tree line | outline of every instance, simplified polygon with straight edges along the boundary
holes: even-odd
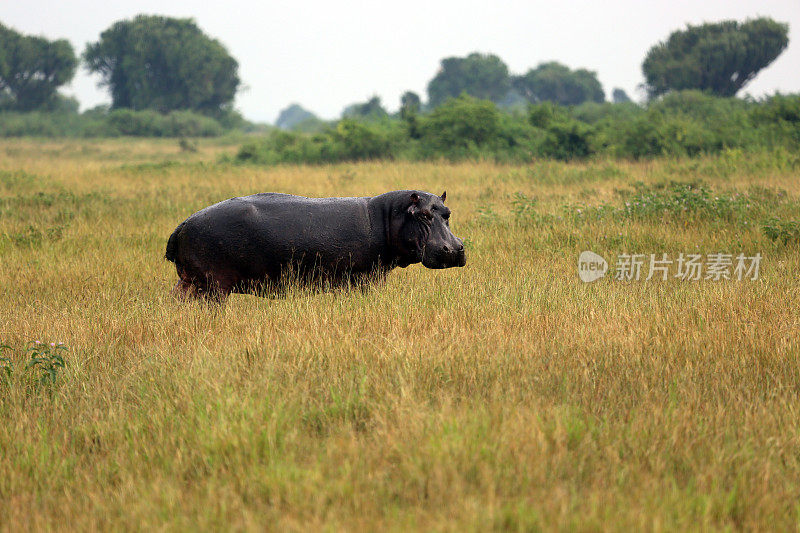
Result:
[[[87,45],[80,59],[87,70],[100,76],[102,85],[108,88],[112,99],[111,109],[152,110],[163,113],[180,110],[189,110],[213,116],[231,110],[234,97],[240,85],[237,62],[219,41],[208,36],[192,20],[158,16],[140,15],[132,19],[116,22],[101,34],[98,41]],[[58,108],[59,96],[56,90],[72,80],[79,62],[70,43],[64,39],[49,41],[43,37],[27,36],[0,24],[0,109],[14,111],[54,110]]]
[[[233,110],[233,101],[240,84],[237,62],[219,41],[205,34],[193,20],[143,15],[113,23],[77,57],[69,42],[24,35],[0,24],[0,111],[35,113],[24,117],[6,115],[0,123],[0,135],[39,134],[70,129],[51,126],[44,112],[77,111],[78,103],[59,94],[57,89],[71,80],[80,62],[89,71],[98,75],[112,97],[110,109],[89,110],[85,121],[72,126],[82,135],[171,135],[188,125],[189,134],[212,135],[242,121]],[[462,96],[484,101],[501,110],[524,116],[530,107],[550,103],[565,107],[605,103],[605,93],[595,72],[583,68],[573,69],[555,61],[545,62],[523,73],[513,74],[497,55],[475,53],[462,57],[443,58],[438,71],[427,85],[426,101],[410,90],[402,95],[399,112],[391,116],[377,97],[345,107],[341,117],[347,121],[368,122],[395,120],[407,130],[409,140],[425,138],[442,107],[463,105]],[[642,64],[643,86],[651,103],[677,91],[696,90],[721,97],[735,96],[757,73],[777,58],[788,45],[788,25],[764,17],[741,22],[727,21],[697,25],[673,32],[667,39],[652,46]],[[339,127],[334,123],[325,123],[295,103],[281,113],[276,125],[283,129],[316,133]],[[612,102],[623,105],[631,101],[622,89],[613,89]],[[346,121],[342,130],[352,127]]]
[[[344,118],[314,134],[286,131],[278,131],[242,146],[235,158],[238,162],[264,164],[295,163],[330,163],[376,159],[437,160],[491,159],[501,162],[525,163],[542,158],[562,160],[584,159],[595,156],[633,158],[661,156],[691,157],[735,150],[742,154],[750,151],[765,150],[787,154],[800,154],[800,95],[776,95],[760,100],[720,97],[696,90],[671,92],[643,106],[633,103],[588,102],[575,106],[563,106],[549,102],[530,104],[523,112],[509,113],[490,100],[478,99],[466,94],[448,100],[428,113],[408,113],[402,119],[372,120]]]
[[[645,80],[642,87],[651,101],[671,91],[698,90],[722,97],[734,96],[761,70],[773,62],[788,45],[788,25],[763,17],[742,22],[728,21],[691,26],[674,32],[665,40],[654,45],[647,53],[641,67]],[[488,100],[505,109],[524,109],[525,105],[548,102],[566,106],[605,101],[605,93],[596,72],[581,68],[573,70],[557,61],[544,62],[522,74],[512,74],[502,59],[493,54],[472,53],[464,57],[448,57],[441,61],[439,70],[427,86],[427,102],[423,103],[419,95],[409,90],[401,96],[399,115],[422,111],[431,111],[451,98],[466,94],[475,98]],[[295,103],[281,113],[275,125],[283,129],[314,130],[325,125],[312,114]],[[342,113],[343,118],[379,119],[389,115],[375,96],[366,102],[349,105]],[[611,100],[616,103],[625,103],[631,100],[624,90],[614,87]]]

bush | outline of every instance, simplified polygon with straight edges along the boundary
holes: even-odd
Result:
[[[538,155],[559,160],[567,160],[586,157],[594,151],[592,147],[594,133],[594,129],[587,124],[571,117],[566,108],[547,102],[529,107],[528,118],[529,123],[543,132],[542,140],[538,147]]]
[[[609,113],[597,121],[596,149],[617,156],[637,158],[663,155],[680,156],[695,156],[703,154],[716,153],[729,148],[760,145],[761,141],[754,130],[749,111],[751,104],[735,98],[719,98],[697,91],[684,91],[671,93],[658,100],[651,102],[647,108],[637,112],[630,104],[621,104],[621,112],[615,114]]]
[[[800,95],[792,95],[786,96],[777,94],[752,107],[751,118],[754,125],[757,129],[756,133],[759,143],[771,147],[783,147],[792,150],[800,150]]]
[[[394,157],[396,151],[402,144],[402,135],[393,134],[392,130],[375,124],[369,124],[348,119],[344,119],[337,124],[335,128],[312,136],[282,131],[276,131],[264,139],[247,143],[239,151],[236,157],[237,161],[266,164],[289,163],[310,163],[314,164],[350,161],[359,161]],[[398,132],[402,128],[395,128]]]
[[[107,137],[130,136],[153,137],[209,137],[222,135],[227,130],[243,127],[241,117],[236,114],[224,114],[220,117],[228,126],[211,117],[188,111],[175,111],[165,115],[151,110],[137,111],[126,109],[109,110],[104,106],[99,106],[80,114],[68,111],[58,112],[0,113],[0,137],[36,136],[41,137]]]
[[[420,127],[422,150],[425,156],[443,156],[453,158],[459,158],[467,156],[479,156],[493,151],[497,147],[501,131],[501,115],[494,103],[486,100],[480,100],[462,93],[461,97],[449,99],[421,121]]]
[[[536,157],[563,160],[590,157],[595,154],[629,158],[638,158],[662,156],[688,157],[739,150],[751,151],[766,148],[776,153],[791,153],[800,148],[800,96],[775,96],[760,102],[716,97],[697,91],[682,91],[668,94],[645,107],[632,103],[586,103],[572,108],[546,102],[529,106],[526,114],[502,112],[491,102],[464,95],[450,99],[427,115],[414,113],[404,118],[369,123],[346,119],[317,135],[279,134],[243,147],[238,157],[242,161],[315,163],[385,158],[427,159],[440,157],[455,160],[468,158],[497,160],[503,162],[527,162]]]
[[[223,128],[218,122],[211,118],[188,111],[174,111],[165,115],[151,110],[135,111],[127,109],[118,109],[109,113],[105,120],[110,135],[153,137],[203,137],[218,136],[223,133]]]

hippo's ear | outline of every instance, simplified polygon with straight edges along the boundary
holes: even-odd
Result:
[[[442,202],[444,203],[446,199],[446,191],[444,191],[440,197]]]
[[[416,192],[412,192],[410,196],[410,204],[407,210],[408,215],[413,215],[416,213],[418,205],[420,200],[419,196]]]

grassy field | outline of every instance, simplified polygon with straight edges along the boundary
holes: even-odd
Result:
[[[800,261],[795,223],[800,219],[800,160],[789,153],[749,154],[733,151],[710,159],[503,166],[490,163],[377,163],[265,168],[218,162],[237,147],[201,143],[197,152],[182,152],[175,141],[59,141],[5,140],[0,145],[0,344],[5,344],[0,372],[0,527],[4,529],[187,529],[554,530],[796,529],[800,522]],[[312,196],[371,195],[402,187],[447,193],[454,232],[468,244],[466,268],[432,272],[419,265],[392,271],[385,286],[366,291],[313,293],[298,288],[278,300],[233,294],[224,309],[198,303],[178,304],[169,295],[178,276],[163,258],[166,240],[179,221],[206,205],[237,195],[273,190]],[[682,281],[602,279],[589,285],[578,280],[577,259],[582,250],[594,250],[613,264],[620,253],[762,254],[759,280]],[[33,341],[43,342],[31,365]]]

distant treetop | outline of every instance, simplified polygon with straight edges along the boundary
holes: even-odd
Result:
[[[498,102],[505,97],[510,88],[509,72],[507,66],[498,56],[491,54],[472,53],[466,57],[450,57],[442,60],[440,70],[428,85],[429,106],[436,107],[449,98],[458,97],[462,92],[474,97]]]
[[[568,67],[560,63],[554,61],[540,64],[537,68],[529,70],[526,74],[514,77],[512,81],[514,89],[531,103],[535,103],[547,101],[565,105],[576,105],[587,101],[592,102],[603,102],[605,97],[604,91],[594,72],[584,69],[572,70]]]
[[[220,42],[205,35],[191,19],[181,19],[159,16],[140,15],[132,19],[117,22],[101,34],[99,42],[88,44],[83,56],[89,71],[102,75],[102,84],[110,88],[114,108],[153,109],[163,112],[180,109],[188,109],[213,114],[230,107],[240,83],[237,62]]]
[[[18,111],[29,111],[39,109],[56,109],[63,105],[63,98],[59,98],[57,88],[72,81],[77,65],[77,59],[70,43],[63,39],[51,41],[41,37],[23,35],[12,29],[0,24],[0,108]]]
[[[276,121],[275,126],[284,130],[292,130],[304,122],[309,121],[319,121],[318,117],[311,112],[305,109],[297,103],[293,103],[281,111]]]
[[[628,95],[623,89],[619,88],[614,88],[612,94],[612,101],[615,103],[624,103],[631,102],[631,98]]]
[[[388,113],[382,106],[380,97],[374,96],[365,102],[352,104],[346,107],[342,113],[342,118],[352,118],[372,120],[378,120],[388,118]]]
[[[660,42],[650,49],[641,67],[646,80],[645,87],[651,99],[672,90],[696,89],[707,91],[720,96],[732,97],[764,68],[774,61],[788,45],[788,24],[779,23],[769,18],[758,18],[741,23],[732,20],[695,26],[689,25],[686,29],[673,32],[666,41]]]

